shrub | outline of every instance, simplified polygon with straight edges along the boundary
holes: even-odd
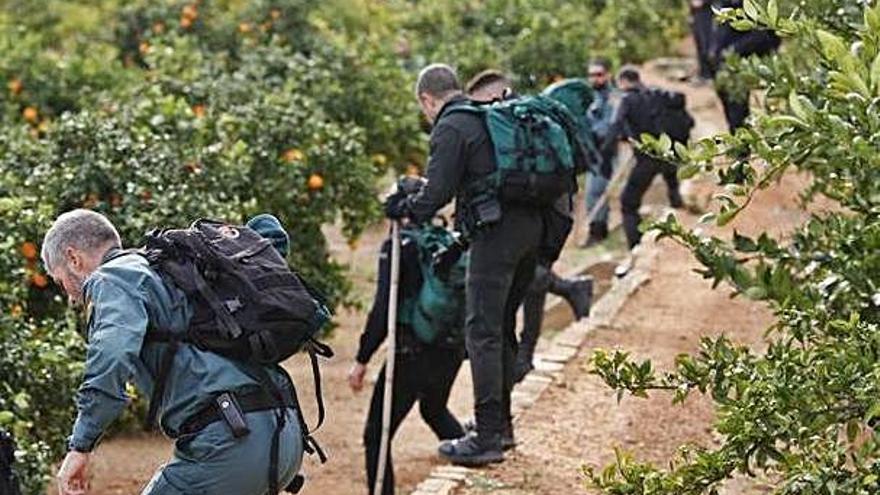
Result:
[[[878,338],[880,255],[880,164],[877,160],[880,119],[876,110],[880,88],[880,6],[850,5],[838,12],[850,17],[823,17],[831,1],[802,2],[798,5],[745,1],[745,9],[727,14],[740,27],[767,26],[783,34],[798,50],[786,50],[770,64],[754,61],[746,65],[768,90],[767,111],[734,135],[701,140],[694,148],[676,150],[685,164],[681,175],[712,172],[725,189],[715,221],[723,226],[743,210],[756,190],[770,187],[791,167],[808,173],[812,183],[802,194],[807,203],[820,194],[837,205],[829,211],[817,212],[788,239],[775,239],[765,233],[754,239],[735,233],[730,240],[700,235],[669,218],[655,226],[661,234],[688,246],[702,265],[704,278],[729,283],[737,294],[768,303],[778,319],[768,332],[768,348],[762,353],[739,345],[724,337],[703,339],[699,354],[680,356],[673,371],[658,375],[650,362],[632,362],[625,353],[600,351],[593,358],[597,373],[616,390],[642,396],[652,389],[670,390],[678,402],[694,391],[710,395],[718,407],[715,428],[722,439],[717,447],[689,447],[663,471],[623,455],[603,472],[587,469],[592,483],[610,494],[685,494],[716,493],[736,472],[768,479],[779,494],[868,494],[880,492],[880,442],[874,428],[880,412],[878,383],[880,346]]]

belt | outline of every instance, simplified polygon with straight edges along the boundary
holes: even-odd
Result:
[[[250,390],[233,394],[243,413],[255,412],[269,410],[278,408],[278,403],[277,399],[260,388],[259,390]],[[184,422],[180,429],[180,435],[195,433],[202,430],[209,425],[217,421],[223,420],[223,417],[216,403],[212,401],[211,403],[192,416]],[[285,391],[282,395],[284,408],[293,408],[295,404],[289,392]]]

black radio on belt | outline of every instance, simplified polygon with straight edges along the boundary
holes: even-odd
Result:
[[[216,397],[215,402],[217,408],[224,420],[230,428],[232,433],[235,438],[239,438],[247,435],[250,433],[245,416],[234,395],[228,392],[225,392]]]

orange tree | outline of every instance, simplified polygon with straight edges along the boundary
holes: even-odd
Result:
[[[812,182],[802,193],[807,204],[819,194],[835,206],[815,214],[788,237],[778,240],[765,233],[753,239],[736,233],[728,240],[688,230],[671,218],[655,225],[661,234],[687,246],[703,266],[703,277],[732,285],[736,294],[767,303],[775,313],[776,321],[768,331],[765,350],[749,349],[724,337],[703,339],[699,354],[678,356],[674,369],[658,374],[650,361],[635,362],[622,352],[599,351],[593,357],[595,372],[620,393],[643,396],[652,390],[668,390],[677,403],[692,393],[706,394],[716,403],[718,443],[713,446],[686,446],[665,470],[620,454],[616,463],[602,471],[586,470],[592,484],[610,494],[716,494],[733,475],[760,476],[776,493],[790,495],[866,495],[880,493],[880,438],[875,427],[880,416],[880,215],[880,112],[880,6],[866,2],[746,0],[740,10],[723,12],[722,17],[741,30],[759,26],[773,28],[786,38],[787,49],[769,61],[751,60],[740,66],[745,78],[767,89],[766,110],[733,136],[719,136],[698,142],[691,150],[678,146],[674,153],[684,164],[680,175],[713,174],[723,188],[718,211],[705,218],[724,225],[745,209],[756,190],[771,187],[790,168],[805,172]],[[653,151],[674,158],[668,143],[653,143]]]

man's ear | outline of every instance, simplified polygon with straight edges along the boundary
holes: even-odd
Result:
[[[64,257],[67,262],[67,265],[71,270],[78,271],[82,269],[83,261],[81,254],[76,250],[72,247],[69,246],[64,249]]]

